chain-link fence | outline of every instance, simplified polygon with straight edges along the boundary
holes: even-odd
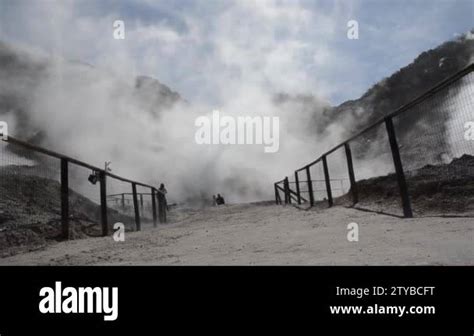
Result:
[[[166,199],[157,188],[135,181],[129,180],[88,164],[66,156],[14,138],[9,137],[0,141],[0,222],[2,232],[8,232],[0,235],[0,246],[28,245],[32,230],[45,238],[53,238],[57,240],[90,236],[106,236],[113,232],[115,223],[123,223],[128,231],[140,230],[143,225],[156,226],[158,222],[166,222]],[[162,211],[158,217],[158,210]]]
[[[123,223],[126,231],[137,231],[137,225],[135,215],[135,209],[133,199],[133,192],[131,184],[122,181],[114,179],[109,179],[107,187],[107,202],[108,216],[109,218],[118,217],[115,222]]]
[[[1,229],[4,234],[0,235],[0,246],[13,246],[13,247],[33,244],[36,238],[30,234],[32,230],[48,239],[57,239],[62,232],[54,228],[60,227],[61,218],[60,169],[60,160],[48,156],[41,153],[33,153],[14,143],[0,141],[0,219]],[[8,234],[14,229],[18,234]]]
[[[371,211],[407,217],[429,215],[474,215],[474,63],[463,70],[439,84],[413,101],[390,113],[351,138],[332,149],[313,162],[297,170],[294,181],[290,182],[287,178],[275,184],[275,196],[277,204],[290,203],[299,199],[298,204],[316,205],[323,201],[330,206],[337,204],[345,205]]]

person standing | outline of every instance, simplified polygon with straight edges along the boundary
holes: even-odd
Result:
[[[167,201],[166,197],[167,191],[164,184],[162,182],[158,190],[158,202],[159,218],[161,223],[165,223],[166,221]]]

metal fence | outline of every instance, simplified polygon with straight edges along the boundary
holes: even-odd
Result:
[[[470,215],[474,214],[474,140],[466,136],[467,123],[474,122],[474,63],[440,83],[416,99],[392,112],[345,141],[328,151],[312,162],[295,171],[291,182],[288,177],[274,184],[276,204],[295,204],[308,207],[326,203],[330,207],[336,204],[342,204],[366,210],[408,217],[435,213],[442,215],[461,212]]]
[[[59,239],[69,239],[81,234],[89,236],[107,236],[113,228],[113,223],[123,223],[127,231],[140,231],[144,222],[156,227],[158,222],[162,223],[166,222],[166,197],[161,191],[153,186],[121,177],[103,169],[50,150],[8,136],[0,142],[0,185],[2,208],[11,210],[5,217],[19,227],[37,224],[57,225],[60,229]]]

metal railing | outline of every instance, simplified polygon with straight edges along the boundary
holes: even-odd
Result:
[[[162,223],[166,222],[166,199],[164,194],[154,186],[122,177],[95,166],[60,153],[49,150],[9,136],[1,141],[21,149],[41,154],[53,160],[59,161],[60,206],[61,236],[64,239],[70,239],[70,225],[71,215],[70,211],[72,194],[80,194],[70,188],[71,167],[78,167],[85,168],[93,173],[89,177],[94,176],[94,185],[98,182],[100,196],[98,202],[100,212],[99,216],[102,236],[109,236],[109,229],[108,210],[107,201],[112,195],[107,195],[107,181],[119,181],[128,185],[133,203],[133,215],[135,228],[137,231],[141,230],[141,219],[140,210],[144,210],[139,204],[139,195],[142,205],[144,195],[151,196],[151,219],[155,228],[158,221]],[[137,192],[137,187],[145,188],[150,191],[147,193],[141,193]],[[4,163],[3,168],[8,167],[8,163]],[[0,177],[8,179],[10,175]],[[17,166],[10,163],[11,166]]]
[[[329,207],[334,205],[333,189],[331,183],[332,172],[327,162],[335,152],[339,152],[342,158],[338,163],[347,167],[346,177],[350,183],[350,194],[353,206],[361,201],[358,186],[360,182],[356,180],[356,171],[354,167],[354,152],[351,145],[357,145],[357,158],[363,166],[366,159],[368,150],[362,147],[373,146],[379,148],[378,158],[384,156],[391,157],[396,182],[404,218],[413,217],[412,203],[410,195],[413,191],[407,181],[406,172],[412,173],[424,165],[441,163],[432,158],[445,154],[440,147],[446,143],[447,122],[451,123],[450,129],[455,129],[458,133],[465,128],[463,122],[474,121],[474,63],[450,77],[446,79],[414,100],[383,117],[320,156],[315,160],[298,169],[294,173],[294,182],[290,182],[287,176],[281,181],[274,183],[275,197],[276,204],[307,203],[311,208],[317,201],[314,196],[312,174],[311,169],[319,168],[321,174],[325,183],[325,198]],[[474,141],[466,142],[459,141],[456,149],[450,149],[455,155],[474,154]],[[301,198],[301,183],[307,184],[308,200]],[[410,128],[418,129],[420,134],[408,132]],[[459,119],[453,120],[452,114],[460,114]],[[295,183],[295,191],[290,188],[290,183]],[[372,174],[371,178],[379,177],[383,174]],[[404,169],[404,164],[410,166],[408,170]],[[305,175],[305,180],[301,180],[301,174]],[[436,122],[441,116],[442,122]],[[283,201],[279,192],[283,192]],[[386,150],[379,149],[387,146]],[[402,139],[403,146],[399,145]]]

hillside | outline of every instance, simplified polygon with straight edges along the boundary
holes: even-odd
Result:
[[[19,135],[24,139],[36,144],[40,144],[44,141],[49,130],[38,128],[34,120],[35,107],[34,102],[35,95],[41,94],[40,87],[50,80],[51,73],[54,73],[57,60],[39,55],[35,55],[6,44],[0,41],[0,118],[3,120],[11,114],[15,115],[15,133]],[[116,79],[117,95],[127,93],[141,109],[158,118],[163,109],[169,108],[179,101],[184,102],[180,95],[154,78],[139,75],[132,84],[123,83]],[[59,66],[78,75],[77,84],[78,88],[88,85],[87,80],[98,76],[104,76],[114,80],[114,76],[90,65],[80,62],[59,60],[63,63]]]
[[[469,33],[452,41],[446,42],[434,49],[423,52],[411,63],[373,86],[359,99],[348,101],[332,109],[326,114],[328,123],[336,122],[350,114],[356,123],[350,132],[355,133],[361,129],[379,119],[386,114],[411,101],[438,83],[464,68],[474,61],[474,35]],[[324,129],[325,125],[322,123],[318,126]]]
[[[293,96],[283,93],[275,96],[275,102],[280,103],[292,102],[298,109],[297,113],[307,113],[312,114],[312,122],[307,126],[315,131],[321,137],[330,135],[332,125],[341,125],[343,130],[339,137],[348,138],[389,113],[408,103],[434,86],[474,62],[474,30],[451,41],[446,42],[435,48],[421,53],[413,62],[397,71],[388,77],[383,79],[370,88],[358,99],[346,101],[338,106],[324,106],[312,95]],[[445,150],[447,134],[446,124],[449,114],[439,113],[430,117],[437,121],[437,125],[443,125],[439,135],[444,137],[445,141],[437,144],[439,151]],[[422,127],[418,123],[421,116],[415,113],[411,118],[406,118],[400,126],[400,137],[404,138],[405,129],[417,133],[415,128]],[[330,148],[318,148],[318,153],[322,153]],[[366,155],[365,151],[354,153],[360,156]],[[444,99],[440,93],[439,100]]]
[[[24,166],[0,167],[0,255],[14,254],[21,251],[34,249],[42,247],[49,243],[59,240],[61,231],[61,218],[60,185],[56,180],[34,176],[28,171],[35,168]],[[70,237],[74,239],[101,236],[100,215],[99,205],[70,189],[70,221],[71,227]],[[134,223],[134,219],[120,214],[116,211],[109,208],[108,212],[110,231],[112,231],[112,223],[121,222],[127,224]],[[134,230],[134,225],[128,225],[126,230]]]
[[[415,217],[434,216],[463,216],[470,217],[474,216],[474,156],[464,154],[461,158],[456,158],[447,164],[433,165],[427,165],[419,169],[411,171],[405,175],[413,211]],[[360,201],[355,206],[356,208],[395,215],[403,215],[400,198],[399,188],[396,176],[394,173],[386,175],[358,181],[357,186]],[[350,193],[335,199],[336,204],[352,206],[352,197]]]

